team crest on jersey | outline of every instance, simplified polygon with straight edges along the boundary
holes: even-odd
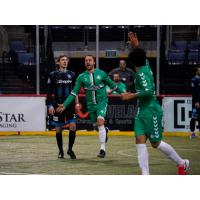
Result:
[[[73,77],[69,74],[67,74],[68,79],[71,79]]]
[[[101,78],[100,74],[99,76],[98,74],[96,78],[100,80]]]

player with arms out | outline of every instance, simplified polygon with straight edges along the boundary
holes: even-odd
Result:
[[[64,111],[61,114],[55,111],[58,106],[58,104],[62,104],[66,98],[70,95],[70,93],[74,85],[74,79],[75,73],[71,71],[67,70],[69,59],[66,55],[62,55],[58,57],[57,64],[59,65],[58,70],[54,71],[49,74],[49,76],[47,84],[47,100],[48,112],[52,117],[53,121],[52,122],[53,124],[56,128],[56,138],[59,151],[58,158],[64,158],[63,144],[62,129],[64,128],[62,128],[65,124],[69,124],[69,140],[67,153],[70,157],[72,159],[76,159],[76,156],[72,148],[75,141],[76,133],[76,121],[75,108],[74,110],[75,105],[72,105],[69,109]],[[78,105],[78,98],[76,98],[76,102]]]
[[[189,161],[181,158],[176,152],[173,147],[162,140],[162,110],[159,104],[156,99],[155,92],[155,87],[154,83],[153,74],[147,60],[145,51],[137,46],[139,45],[137,35],[130,31],[128,35],[133,49],[129,54],[129,59],[136,72],[135,77],[135,85],[136,93],[126,93],[122,94],[122,99],[127,100],[131,99],[138,98],[139,102],[139,106],[137,114],[135,120],[134,126],[136,138],[136,147],[138,160],[142,175],[149,175],[149,163],[148,152],[146,144],[146,141],[148,138],[152,146],[152,147],[158,149],[174,162],[177,164],[178,170],[178,174],[186,175],[189,165]]]
[[[78,94],[82,86],[83,87],[85,88],[86,94],[87,109],[88,109],[90,117],[90,119],[95,129],[98,127],[99,138],[100,146],[100,151],[98,155],[99,158],[104,158],[106,154],[105,148],[105,144],[107,140],[107,131],[104,125],[107,108],[108,99],[106,91],[106,85],[107,85],[112,89],[116,89],[119,93],[123,93],[123,89],[122,91],[107,75],[104,71],[95,68],[95,64],[94,57],[88,54],[85,58],[85,63],[86,71],[79,75],[76,81],[75,86],[68,98],[66,99],[64,103],[57,108],[58,113],[59,112],[63,112],[64,109],[68,108],[71,103]]]

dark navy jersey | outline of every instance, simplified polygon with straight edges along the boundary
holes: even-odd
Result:
[[[70,94],[74,86],[74,82],[75,74],[74,72],[68,70],[65,72],[63,72],[58,70],[50,73],[48,78],[47,85],[47,105],[49,105],[62,104],[65,100]]]
[[[196,76],[192,78],[192,105],[194,108],[194,104],[198,102],[200,103],[200,77],[198,76]]]

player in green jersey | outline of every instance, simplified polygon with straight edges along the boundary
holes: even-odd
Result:
[[[94,57],[88,54],[85,58],[85,63],[86,71],[79,75],[77,79],[74,87],[71,93],[68,97],[63,104],[60,105],[57,109],[58,112],[62,112],[72,103],[82,87],[84,87],[84,88],[86,92],[86,96],[87,108],[89,112],[91,121],[94,127],[98,127],[100,147],[100,151],[97,157],[104,158],[106,154],[105,149],[105,144],[107,140],[107,136],[106,129],[104,125],[104,124],[107,108],[108,99],[106,89],[106,85],[107,85],[112,89],[116,90],[120,93],[123,93],[123,90],[114,83],[105,72],[99,69],[95,69],[95,64]]]
[[[139,106],[137,114],[135,120],[134,126],[136,138],[136,146],[138,158],[139,165],[141,169],[142,175],[148,175],[149,173],[148,153],[146,145],[146,141],[148,138],[153,148],[155,148],[159,150],[163,153],[169,158],[177,164],[178,168],[178,174],[186,175],[189,165],[189,161],[180,157],[176,152],[173,147],[162,140],[162,110],[159,104],[156,99],[155,92],[155,87],[154,83],[153,74],[146,58],[146,54],[144,50],[138,47],[138,40],[136,34],[129,32],[129,38],[131,42],[133,49],[129,55],[129,59],[136,72],[135,77],[135,85],[136,93],[126,93],[122,94],[122,99],[127,100],[131,99],[138,98],[139,102]]]

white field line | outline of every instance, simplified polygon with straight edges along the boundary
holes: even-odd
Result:
[[[0,170],[0,175],[47,175],[45,174],[38,174],[24,173],[10,172],[1,172]]]
[[[135,149],[133,148],[129,148],[131,149],[127,149],[119,150],[117,153],[117,154],[122,156],[131,157],[137,158],[137,155],[133,155],[125,152],[130,152],[128,151]],[[175,150],[186,151],[193,151],[197,152],[198,151],[199,153],[200,149],[196,149],[182,148],[175,148]],[[156,160],[166,160],[168,159],[156,158]],[[152,158],[153,160],[153,157]]]

